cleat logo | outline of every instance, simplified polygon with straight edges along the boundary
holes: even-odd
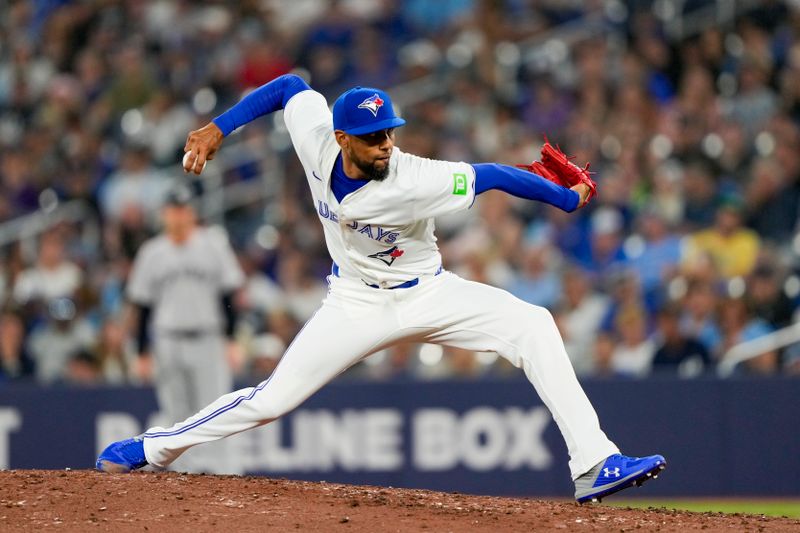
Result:
[[[615,467],[614,469],[604,468],[603,467],[604,476],[608,478],[610,477],[614,477],[616,478],[620,477],[620,467]]]

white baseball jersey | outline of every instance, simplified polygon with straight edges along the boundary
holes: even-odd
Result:
[[[315,205],[323,225],[328,250],[342,277],[361,278],[364,282],[382,287],[391,287],[418,277],[435,274],[442,264],[434,233],[434,217],[469,208],[473,204],[475,196],[475,174],[471,164],[432,160],[404,153],[395,147],[390,158],[388,177],[382,181],[370,181],[338,203],[331,189],[330,176],[340,149],[334,137],[332,115],[323,96],[308,89],[293,96],[284,108],[284,119],[299,158],[304,168]]]
[[[157,330],[175,331],[204,329],[221,331],[222,323],[220,295],[233,291],[244,283],[244,275],[224,234],[219,229],[205,228],[196,228],[186,243],[176,244],[163,234],[146,241],[137,254],[127,287],[127,294],[130,300],[138,304],[154,307],[153,324]]]

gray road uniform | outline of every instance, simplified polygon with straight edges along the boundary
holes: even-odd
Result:
[[[196,228],[185,243],[177,244],[162,234],[146,242],[138,252],[128,281],[127,294],[130,301],[145,309],[152,310],[150,329],[155,367],[155,387],[162,418],[171,421],[184,419],[209,403],[232,389],[232,373],[225,356],[225,317],[223,300],[244,283],[244,275],[224,233],[220,229]],[[178,470],[220,472],[236,471],[234,464],[224,464],[228,455],[222,448],[185,457],[185,463],[174,467]],[[145,320],[149,312],[144,312],[141,317]]]

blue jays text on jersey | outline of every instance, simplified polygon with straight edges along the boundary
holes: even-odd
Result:
[[[354,221],[346,226],[347,227],[373,240],[390,244],[394,243],[400,235],[400,232],[389,231],[379,226],[370,224],[362,224],[356,221]],[[318,212],[321,218],[329,220],[338,224],[338,217],[330,208],[328,204],[320,200],[318,203]]]

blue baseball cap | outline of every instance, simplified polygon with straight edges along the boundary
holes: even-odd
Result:
[[[406,121],[396,116],[389,96],[383,91],[378,89],[358,86],[343,93],[335,102],[333,108],[333,122],[334,130],[340,130],[352,135],[360,135],[404,125]]]

